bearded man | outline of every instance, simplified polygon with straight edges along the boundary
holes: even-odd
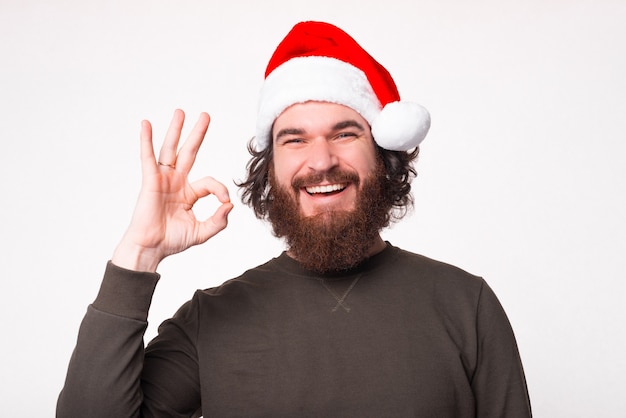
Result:
[[[257,217],[270,221],[275,235],[284,238],[288,249],[279,256],[218,287],[199,292],[159,329],[159,335],[143,350],[143,338],[152,294],[159,278],[156,269],[163,258],[203,242],[225,228],[232,205],[225,186],[209,177],[190,184],[186,179],[208,127],[209,117],[203,113],[183,146],[177,152],[184,114],[176,111],[157,160],[154,155],[150,123],[142,123],[142,188],[132,222],[107,266],[99,294],[85,316],[56,413],[61,417],[184,416],[283,417],[531,417],[524,375],[513,332],[495,295],[483,280],[457,268],[392,246],[381,239],[380,230],[402,217],[411,204],[410,183],[416,172],[412,166],[431,121],[424,107],[401,100],[390,74],[341,29],[322,22],[303,22],[296,25],[277,48],[267,68],[247,179],[241,183],[244,203],[251,205]],[[222,204],[208,221],[199,222],[191,210],[196,200],[213,193]]]

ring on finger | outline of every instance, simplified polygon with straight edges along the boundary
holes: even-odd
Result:
[[[175,164],[170,164],[164,163],[160,161],[158,161],[158,165],[168,167],[173,169],[175,168]]]

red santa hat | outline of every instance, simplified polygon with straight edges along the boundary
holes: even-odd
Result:
[[[257,147],[263,149],[270,143],[272,126],[276,118],[291,105],[311,101],[321,101],[342,104],[355,110],[370,124],[375,141],[381,147],[388,150],[405,151],[418,147],[430,128],[430,115],[425,108],[416,103],[401,101],[397,88],[389,72],[363,49],[355,40],[342,30],[330,24],[321,22],[302,22],[295,25],[276,49],[268,64],[260,96],[256,139]]]

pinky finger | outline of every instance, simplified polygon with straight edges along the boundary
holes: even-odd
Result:
[[[140,141],[140,155],[142,166],[142,173],[147,174],[153,172],[156,168],[156,163],[152,139],[152,127],[150,122],[144,119],[141,124]]]

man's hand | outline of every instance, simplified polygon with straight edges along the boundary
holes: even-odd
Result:
[[[170,255],[183,251],[192,246],[203,243],[226,227],[228,214],[233,208],[228,191],[224,185],[209,176],[192,183],[188,182],[188,175],[194,163],[197,153],[207,131],[210,120],[209,114],[202,113],[193,129],[181,148],[177,151],[185,115],[182,110],[176,110],[168,130],[157,161],[153,148],[151,124],[147,121],[142,121],[141,136],[142,186],[131,222],[111,260],[115,265],[132,270],[154,272],[161,260]],[[222,204],[211,217],[203,221],[197,220],[192,210],[196,200],[214,194]]]

